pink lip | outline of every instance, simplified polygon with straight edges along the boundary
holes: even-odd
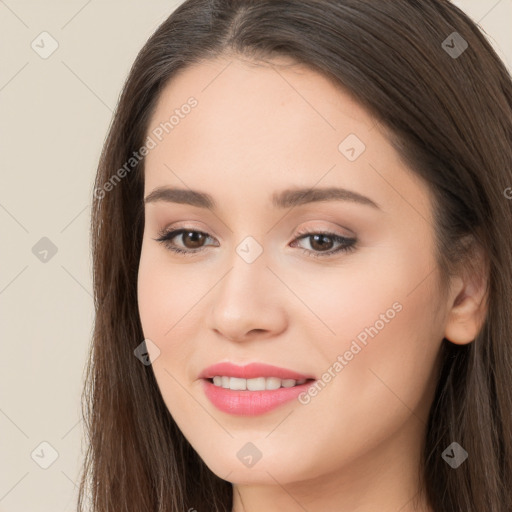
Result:
[[[280,367],[259,363],[252,363],[245,366],[238,366],[228,362],[222,362],[208,367],[200,373],[199,378],[208,379],[217,376],[225,376],[243,378],[247,379],[261,377],[276,377],[282,379],[292,379],[297,380],[314,378],[313,376],[301,374],[297,372]]]
[[[203,389],[206,396],[217,409],[230,414],[244,416],[254,416],[266,413],[296,398],[312,384],[313,377],[295,372],[290,370],[260,363],[252,363],[243,367],[224,362],[209,367],[202,371],[199,377],[203,379]],[[303,384],[288,388],[281,387],[275,390],[253,391],[236,391],[216,386],[209,380],[215,376],[225,376],[242,378],[271,377],[299,380],[304,379],[308,380]]]

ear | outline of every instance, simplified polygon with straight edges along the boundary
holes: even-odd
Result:
[[[464,268],[460,275],[453,278],[450,290],[448,306],[449,310],[444,337],[449,341],[459,345],[468,344],[474,340],[482,328],[487,312],[487,306],[488,263],[482,248],[473,242],[467,253],[467,257],[471,264],[461,264]]]

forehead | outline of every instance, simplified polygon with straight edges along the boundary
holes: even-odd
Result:
[[[426,195],[425,186],[406,168],[372,116],[346,92],[325,76],[307,67],[282,60],[271,64],[259,64],[234,58],[223,58],[195,64],[180,71],[162,91],[150,121],[147,134],[157,142],[145,159],[145,194],[159,186],[170,185],[210,191],[236,203],[246,201],[248,195],[257,196],[259,191],[271,192],[294,185],[298,187],[329,186],[344,186],[373,197],[379,204],[398,203],[400,196]],[[354,160],[346,157],[351,145],[361,154]],[[416,198],[416,202],[424,202],[425,198]]]
[[[189,114],[192,121],[183,122],[188,116],[180,120],[180,130],[174,128],[167,139],[180,140],[180,131],[184,137],[188,124],[201,139],[215,140],[215,133],[207,129],[212,125],[222,132],[223,137],[231,133],[239,136],[243,133],[260,133],[259,141],[270,142],[275,131],[281,128],[286,129],[279,139],[285,143],[298,133],[305,137],[317,138],[327,134],[331,136],[348,128],[363,133],[375,126],[375,120],[334,81],[304,65],[278,60],[267,63],[257,63],[247,60],[221,58],[199,62],[180,70],[163,89],[150,122],[150,130],[169,119],[173,112],[180,109],[192,96],[198,103]]]

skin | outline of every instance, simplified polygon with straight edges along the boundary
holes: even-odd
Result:
[[[163,201],[146,204],[144,235],[138,277],[138,302],[144,334],[161,350],[152,367],[165,403],[187,439],[215,475],[234,483],[234,512],[279,511],[430,511],[423,499],[413,502],[418,492],[419,460],[435,383],[439,350],[443,337],[460,344],[472,342],[482,323],[481,287],[462,277],[453,279],[446,294],[441,293],[439,271],[434,256],[434,232],[430,190],[401,161],[379,125],[359,104],[325,77],[305,67],[281,60],[268,67],[233,57],[206,61],[185,69],[164,88],[150,122],[148,134],[193,95],[199,103],[146,157],[144,197],[159,186],[189,188],[211,194],[219,206],[214,210]],[[314,375],[318,379],[350,346],[353,340],[397,302],[403,307],[306,406],[295,400],[263,415],[247,418],[218,411],[203,394],[199,373],[209,365],[225,360],[242,365],[252,362],[263,362]],[[271,206],[270,194],[290,187],[317,187],[342,186],[371,198],[381,209],[347,201],[316,202],[283,210]],[[356,250],[315,258],[305,254],[323,251],[311,238],[297,238],[299,228],[357,237]],[[172,239],[175,246],[191,250],[198,246],[202,252],[189,256],[173,253],[157,240],[160,230],[185,227],[209,234],[201,246],[181,234]],[[351,132],[367,145],[365,151],[352,163],[337,148]],[[235,250],[246,236],[253,236],[263,248],[262,254],[250,265]],[[247,442],[255,444],[263,456],[253,467],[245,467],[236,454]],[[324,250],[340,246],[331,238]]]

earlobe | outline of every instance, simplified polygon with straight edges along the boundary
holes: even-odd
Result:
[[[480,331],[484,323],[486,310],[483,301],[480,303],[471,296],[467,295],[460,299],[458,305],[454,305],[450,312],[447,324],[445,330],[445,338],[451,342],[460,345],[467,344],[473,341]]]
[[[487,312],[487,285],[488,267],[483,253],[479,250],[478,257],[474,257],[472,261],[471,270],[466,270],[464,277],[460,277],[454,278],[457,284],[452,286],[453,292],[450,296],[451,305],[446,324],[444,337],[449,341],[455,344],[462,345],[467,344],[473,341],[481,330],[485,320]]]

